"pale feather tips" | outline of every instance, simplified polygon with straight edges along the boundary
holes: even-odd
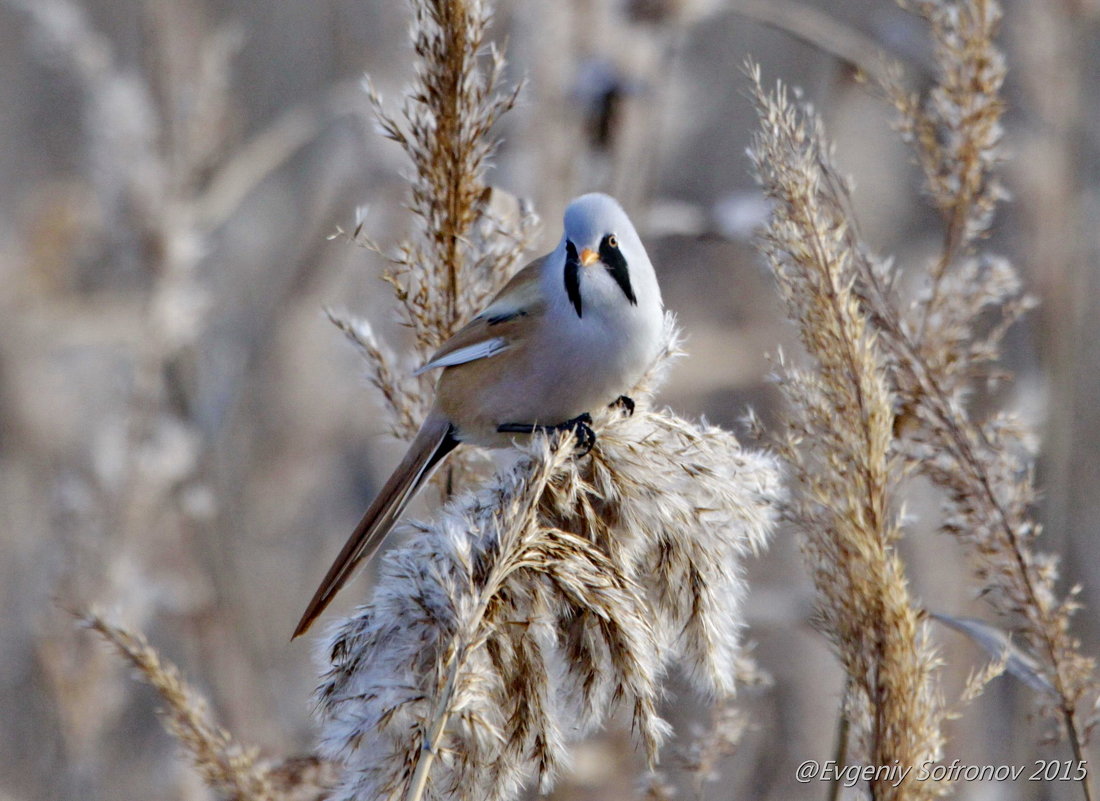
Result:
[[[502,337],[494,337],[474,344],[457,349],[430,361],[416,370],[413,374],[417,376],[434,369],[458,365],[493,356],[507,349],[510,344]]]

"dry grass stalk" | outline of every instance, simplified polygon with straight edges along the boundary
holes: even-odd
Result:
[[[901,114],[899,131],[913,146],[924,174],[927,193],[945,222],[944,243],[941,256],[931,270],[929,288],[921,304],[920,325],[925,337],[933,334],[925,328],[935,315],[963,312],[955,318],[963,325],[972,318],[973,307],[959,300],[952,290],[966,290],[967,286],[942,286],[948,271],[973,242],[988,231],[998,203],[1008,197],[994,168],[999,160],[1004,104],[1000,94],[1006,71],[1005,59],[993,40],[1002,15],[997,0],[968,0],[959,3],[942,0],[902,0],[901,5],[911,8],[930,24],[938,77],[925,102],[901,89],[897,81],[886,81],[893,102]],[[928,342],[927,354],[937,354],[936,342]],[[952,328],[942,323],[934,326],[945,334]]]
[[[784,365],[778,380],[789,408],[786,437],[778,445],[791,470],[797,490],[786,511],[805,536],[804,548],[818,595],[818,624],[835,648],[851,682],[850,717],[868,764],[914,766],[939,757],[942,745],[940,727],[943,715],[936,686],[936,660],[925,626],[909,593],[903,565],[894,546],[901,533],[897,519],[899,462],[891,444],[895,408],[887,361],[854,290],[858,260],[849,240],[847,211],[833,199],[821,166],[831,159],[820,122],[809,109],[798,111],[781,86],[773,95],[763,89],[758,67],[749,66],[761,126],[750,151],[759,182],[775,206],[760,240],[788,312],[814,365],[808,370]],[[930,798],[945,789],[935,783],[917,781],[910,776],[895,786],[892,779],[872,779],[870,792],[875,799]]]
[[[81,616],[82,625],[98,634],[136,668],[141,678],[155,689],[165,704],[165,726],[189,754],[192,763],[206,784],[224,797],[238,801],[274,801],[278,797],[273,788],[270,768],[259,761],[256,749],[245,747],[235,741],[230,734],[213,721],[206,701],[201,694],[182,679],[176,666],[163,660],[142,635],[110,622],[94,610]]]
[[[959,539],[974,558],[983,597],[1010,621],[1041,666],[1043,678],[1055,692],[1038,696],[1043,707],[1061,718],[1077,761],[1083,761],[1082,741],[1093,720],[1080,720],[1080,709],[1089,709],[1096,695],[1095,660],[1082,654],[1069,622],[1077,607],[1075,587],[1063,598],[1055,587],[1059,577],[1056,558],[1032,548],[1041,530],[1033,515],[1035,451],[1032,433],[1010,414],[1000,412],[985,420],[975,419],[967,403],[974,374],[998,357],[1001,336],[1032,302],[1020,293],[1019,276],[1006,260],[977,250],[977,242],[988,233],[998,201],[1005,197],[996,173],[1000,150],[1004,59],[994,40],[1002,12],[995,0],[950,3],[927,1],[913,4],[932,27],[940,80],[923,102],[892,85],[887,88],[902,116],[902,131],[911,142],[924,169],[928,194],[945,220],[945,244],[920,303],[906,314],[891,296],[882,274],[863,266],[868,305],[877,319],[894,366],[895,379],[907,422],[898,446],[907,462],[945,490],[952,507],[944,528]],[[978,336],[978,321],[986,321],[987,334]],[[1087,798],[1090,794],[1086,778],[1081,785]]]
[[[845,251],[851,266],[846,285],[858,300],[857,312],[865,317],[895,398],[896,422],[889,452],[906,467],[927,476],[946,493],[950,511],[944,526],[973,555],[982,596],[1020,633],[1024,648],[1007,666],[1029,663],[1028,685],[1041,688],[1040,705],[1062,718],[1076,760],[1083,761],[1082,739],[1091,722],[1079,718],[1095,697],[1094,660],[1083,655],[1069,627],[1077,590],[1059,596],[1057,559],[1032,550],[1040,529],[1033,516],[1035,451],[1032,433],[1010,414],[999,412],[984,420],[976,419],[968,404],[974,379],[998,357],[1002,334],[1032,303],[1021,291],[1017,272],[1003,259],[979,250],[976,244],[988,233],[998,202],[1005,196],[996,173],[1000,152],[1004,59],[994,40],[1001,13],[995,0],[922,0],[908,4],[929,22],[934,38],[938,80],[925,99],[904,91],[897,80],[887,82],[886,91],[902,115],[901,133],[913,145],[924,172],[927,192],[944,219],[944,246],[916,303],[901,303],[893,284],[897,274],[890,263],[873,258],[857,237],[846,185],[821,147],[803,165],[816,173],[812,186],[820,201],[833,210],[828,242]],[[969,700],[1001,667],[996,663],[967,682],[964,700]],[[804,243],[780,243],[791,259],[807,250]],[[1086,777],[1081,786],[1086,798],[1092,797]]]
[[[230,801],[322,801],[337,778],[337,766],[313,756],[293,757],[275,763],[260,759],[258,749],[242,745],[213,720],[206,700],[201,693],[185,681],[175,665],[164,660],[140,633],[108,620],[97,611],[91,610],[80,616],[81,624],[99,635],[137,669],[139,676],[157,691],[164,703],[164,726],[188,754],[194,767],[209,788]]]
[[[393,290],[403,325],[413,332],[412,352],[403,360],[377,337],[368,321],[329,312],[329,316],[367,358],[368,378],[381,392],[391,432],[400,440],[413,438],[433,398],[432,374],[413,377],[409,365],[421,365],[468,318],[480,310],[516,269],[538,219],[510,195],[486,185],[483,176],[498,142],[492,131],[501,116],[513,107],[520,87],[502,88],[503,56],[496,48],[483,45],[491,18],[490,5],[479,0],[414,0],[412,34],[416,76],[402,103],[400,118],[389,113],[368,79],[365,83],[381,133],[399,144],[411,163],[409,208],[414,216],[414,233],[388,253],[363,233],[364,221],[360,219],[349,238],[386,258],[391,263],[384,277]],[[475,473],[480,454],[469,449],[452,455],[432,480],[448,496],[460,476]]]
[[[510,799],[532,778],[547,790],[566,756],[565,745],[601,724],[616,704],[629,706],[636,733],[652,764],[667,728],[656,712],[661,676],[675,658],[700,689],[721,696],[731,694],[739,657],[740,607],[745,588],[740,572],[741,559],[763,545],[776,517],[778,478],[773,458],[743,450],[730,434],[640,406],[632,418],[609,410],[597,419],[599,438],[590,458],[575,459],[570,439],[535,438],[523,448],[519,461],[477,490],[456,496],[432,524],[411,524],[410,544],[387,554],[372,602],[337,627],[328,652],[333,666],[320,690],[323,753],[348,767],[336,798]]]
[[[385,277],[394,290],[403,322],[413,332],[413,360],[420,365],[469,317],[476,313],[515,270],[536,219],[522,209],[511,215],[494,209],[493,193],[484,182],[484,173],[498,141],[491,132],[498,119],[514,105],[520,87],[502,89],[503,55],[484,43],[491,16],[488,4],[476,0],[414,0],[412,33],[417,75],[403,102],[399,119],[387,112],[369,80],[365,82],[381,133],[401,146],[412,166],[410,208],[415,218],[415,234],[386,256],[391,266]],[[356,323],[369,345],[371,381],[382,388],[395,433],[404,439],[414,435],[430,403],[432,376],[399,382],[393,378],[407,374],[369,332],[369,327]],[[355,240],[380,253],[383,249],[362,235],[362,220],[352,235]]]

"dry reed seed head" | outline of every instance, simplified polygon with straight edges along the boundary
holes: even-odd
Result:
[[[399,116],[390,115],[369,79],[364,80],[380,132],[400,145],[411,163],[409,208],[414,216],[414,232],[388,253],[389,269],[383,276],[394,292],[402,322],[414,332],[410,364],[420,366],[468,318],[483,307],[515,271],[537,227],[537,217],[523,204],[501,190],[485,186],[484,174],[498,141],[491,132],[498,119],[514,105],[520,87],[503,88],[504,56],[494,47],[483,47],[491,15],[487,4],[476,0],[413,0],[411,35],[416,60],[414,81],[405,94]],[[368,379],[381,391],[391,430],[400,439],[412,439],[430,408],[436,374],[427,373],[415,378],[373,334],[367,322],[344,319],[329,315],[366,358]],[[445,497],[460,480],[486,474],[488,462],[476,452],[464,451],[453,455],[432,481]],[[385,249],[364,236],[359,221],[352,239],[381,255]]]
[[[175,665],[163,660],[142,634],[112,623],[95,610],[89,610],[79,619],[82,625],[98,634],[137,670],[139,677],[155,689],[165,705],[164,725],[186,751],[193,765],[209,788],[221,794],[240,801],[272,801],[276,798],[269,767],[260,762],[257,749],[245,747],[234,741],[230,734],[213,721],[206,699],[183,679]]]
[[[896,521],[899,463],[891,445],[894,416],[889,362],[856,287],[866,255],[852,233],[854,226],[843,198],[847,183],[838,179],[821,123],[810,107],[792,105],[782,85],[773,93],[764,92],[757,66],[747,67],[761,125],[750,150],[759,183],[775,205],[759,241],[811,362],[805,369],[785,365],[777,380],[788,405],[788,425],[779,447],[791,470],[795,491],[784,511],[804,535],[803,546],[818,595],[816,622],[834,646],[850,680],[850,714],[861,756],[871,765],[915,765],[938,758],[942,745],[940,725],[943,715],[936,685],[936,658],[907,588],[904,568],[892,545],[901,533]],[[879,798],[925,798],[943,792],[936,783],[907,780],[897,786],[878,781],[872,793]]]
[[[1042,709],[1054,717],[1064,716],[1064,706],[1074,709],[1081,700],[1095,696],[1095,661],[1081,654],[1078,641],[1070,634],[1070,617],[1078,606],[1071,596],[1062,600],[1055,586],[1059,578],[1056,558],[1033,551],[1033,542],[1040,532],[1030,513],[1035,504],[1034,477],[1034,452],[1019,436],[1011,419],[997,418],[974,430],[963,409],[956,409],[955,423],[941,415],[927,414],[923,427],[912,434],[907,453],[936,484],[946,490],[950,504],[943,528],[965,544],[974,561],[975,576],[982,585],[982,596],[994,608],[1014,620],[1021,643],[1038,661],[1043,679],[1056,688],[1056,697],[1036,695]]]
[[[995,206],[1005,196],[994,171],[999,159],[1001,100],[1004,60],[992,39],[1001,13],[997,3],[950,3],[934,1],[912,4],[932,25],[941,80],[925,102],[901,89],[898,81],[888,82],[887,88],[902,116],[902,133],[916,148],[934,204],[944,213],[947,235],[943,255],[931,271],[931,285],[915,304],[902,304],[894,297],[890,263],[869,258],[861,246],[851,248],[860,272],[854,286],[881,336],[905,421],[893,445],[908,467],[922,471],[946,492],[953,509],[945,528],[960,538],[975,557],[983,596],[998,610],[1020,621],[1024,642],[1041,663],[1045,679],[1057,689],[1058,701],[1044,707],[1068,724],[1074,749],[1083,730],[1076,709],[1095,694],[1094,661],[1080,653],[1079,645],[1069,633],[1069,617],[1077,604],[1057,599],[1055,560],[1033,554],[1029,541],[1039,532],[1030,515],[1034,500],[1033,457],[1019,438],[1020,427],[972,422],[966,404],[974,366],[995,360],[1004,331],[1035,302],[1019,292],[1018,277],[1004,260],[970,252],[974,242],[989,228]],[[838,208],[844,208],[846,187],[830,179],[831,165],[820,162],[826,184],[836,196],[825,200]],[[792,446],[808,432],[796,430],[789,435]]]
[[[907,427],[897,447],[908,463],[927,475],[946,492],[951,505],[944,529],[958,537],[974,557],[983,596],[996,610],[1017,620],[1023,643],[1042,665],[1043,677],[1056,689],[1057,700],[1038,696],[1043,708],[1069,725],[1071,742],[1078,740],[1074,722],[1079,702],[1095,695],[1094,660],[1082,655],[1075,639],[1069,633],[1069,618],[1077,604],[1058,600],[1056,560],[1030,550],[1039,530],[1031,515],[1035,503],[1033,437],[1006,415],[983,422],[972,420],[966,402],[976,367],[996,360],[1005,330],[1035,302],[1020,292],[1020,280],[1006,260],[971,251],[976,240],[989,229],[997,203],[1005,196],[996,174],[1000,147],[1004,58],[994,40],[1001,13],[998,3],[919,2],[913,6],[931,24],[940,76],[925,102],[895,89],[892,94],[925,172],[928,189],[935,205],[944,213],[947,236],[943,254],[932,270],[930,286],[905,317],[894,311],[895,325],[886,331],[902,405],[919,425]]]
[[[381,132],[401,145],[412,164],[410,209],[419,220],[419,235],[400,246],[391,258],[390,280],[402,302],[405,320],[415,332],[418,355],[424,360],[468,317],[480,310],[485,300],[514,270],[533,228],[533,219],[525,214],[513,219],[493,215],[482,201],[486,188],[482,176],[499,141],[490,133],[497,120],[514,105],[520,87],[502,89],[504,59],[496,49],[483,47],[490,16],[488,6],[476,0],[419,0],[413,3],[414,21],[412,32],[417,74],[403,101],[400,120],[390,115],[373,89],[367,84]]]
[[[729,433],[647,409],[644,400],[631,418],[610,410],[597,416],[598,441],[589,458],[575,459],[571,438],[537,437],[522,445],[519,461],[475,490],[455,496],[432,524],[412,523],[410,544],[387,553],[371,602],[335,629],[328,649],[329,669],[319,690],[323,752],[348,766],[336,798],[400,798],[433,725],[443,725],[428,792],[453,788],[457,798],[509,798],[533,778],[546,790],[567,756],[566,745],[602,723],[617,704],[630,709],[638,739],[652,761],[668,727],[655,712],[662,676],[670,662],[680,660],[694,683],[708,693],[729,694],[739,665],[743,558],[763,546],[776,521],[781,484],[773,456],[743,449]]]
[[[411,33],[416,60],[414,84],[406,91],[399,117],[389,114],[368,78],[364,82],[380,132],[400,145],[411,163],[409,208],[414,216],[414,232],[387,255],[390,266],[384,277],[393,290],[403,323],[413,331],[412,362],[420,366],[463,322],[482,308],[515,271],[538,224],[535,215],[504,192],[486,187],[483,176],[497,143],[491,128],[513,106],[520,88],[502,89],[504,60],[499,50],[482,46],[490,19],[488,5],[478,1],[414,0]],[[369,380],[381,390],[393,433],[404,440],[413,437],[430,406],[435,376],[428,373],[414,379],[371,334],[367,325],[334,320],[366,357]],[[453,455],[432,481],[445,496],[460,478],[485,474],[486,461],[470,451]],[[353,239],[380,254],[384,249],[363,236],[359,224]]]
[[[407,440],[414,437],[430,406],[430,401],[420,392],[409,365],[402,364],[390,348],[377,337],[371,324],[367,319],[326,308],[325,313],[332,324],[336,326],[354,346],[366,363],[367,379],[381,394],[391,433],[397,438]]]
[[[557,504],[546,512],[569,518],[577,531],[634,566],[636,579],[659,614],[655,616],[664,648],[670,649],[699,689],[717,695],[731,694],[739,656],[740,605],[746,592],[740,570],[744,558],[762,547],[775,521],[782,492],[773,458],[741,449],[733,436],[715,427],[689,424],[672,416],[648,414],[632,426],[616,420],[604,430],[599,451],[579,479],[592,488],[575,505]]]
[[[886,88],[900,114],[900,132],[912,145],[925,174],[925,186],[931,201],[944,218],[946,237],[943,252],[931,269],[929,285],[917,302],[902,310],[902,324],[933,369],[945,367],[934,363],[948,354],[955,369],[941,370],[949,392],[957,390],[974,364],[989,361],[1003,332],[1030,302],[1013,298],[1018,292],[1014,273],[1005,262],[1000,276],[983,281],[974,271],[987,269],[988,257],[976,261],[970,252],[977,241],[989,231],[998,204],[1008,196],[999,178],[1004,104],[1000,94],[1006,71],[1005,57],[994,42],[1002,12],[996,1],[963,3],[933,0],[908,4],[930,24],[938,79],[923,100],[888,82]],[[997,309],[1003,320],[989,327],[989,335],[979,340],[974,329],[983,324],[979,316],[983,308]]]
[[[556,672],[550,659],[558,606],[586,612],[600,623],[591,632],[605,655],[619,648],[647,647],[645,618],[619,600],[621,615],[604,608],[608,579],[583,568],[585,549],[557,542],[555,533],[535,525],[533,509],[555,463],[569,457],[567,448],[552,453],[544,439],[539,448],[480,492],[463,496],[446,510],[435,526],[418,529],[411,546],[388,556],[372,605],[344,626],[358,643],[340,636],[334,649],[334,673],[322,691],[322,704],[329,716],[322,735],[340,747],[353,781],[344,785],[345,797],[400,797],[433,721],[448,723],[429,787],[455,789],[463,799],[508,797],[538,768],[546,781],[563,754],[549,679]],[[630,677],[631,682],[652,684],[652,676]],[[595,664],[585,667],[591,675],[603,666]],[[643,666],[654,663],[648,654],[640,659]],[[655,688],[647,685],[641,691],[653,696]]]
[[[937,81],[924,102],[891,87],[891,93],[902,116],[901,131],[915,146],[925,174],[926,188],[937,207],[955,229],[959,246],[965,246],[987,231],[999,202],[1007,197],[995,169],[1001,160],[1003,101],[1000,94],[1006,72],[1005,57],[994,42],[1003,12],[996,0],[977,2],[950,2],[943,0],[904,3],[929,22],[934,44],[934,57],[938,72]]]

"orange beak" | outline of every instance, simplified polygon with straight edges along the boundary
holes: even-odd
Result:
[[[588,267],[600,259],[599,254],[595,251],[589,248],[584,248],[579,255],[579,261],[582,267]]]

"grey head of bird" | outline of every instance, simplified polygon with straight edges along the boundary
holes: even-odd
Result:
[[[612,311],[622,312],[626,307],[638,307],[640,303],[646,311],[661,307],[661,297],[652,265],[635,228],[626,213],[615,199],[603,193],[592,193],[578,197],[566,208],[563,218],[563,237],[551,260],[553,271],[561,270],[557,277],[576,316],[583,319],[585,312]]]

